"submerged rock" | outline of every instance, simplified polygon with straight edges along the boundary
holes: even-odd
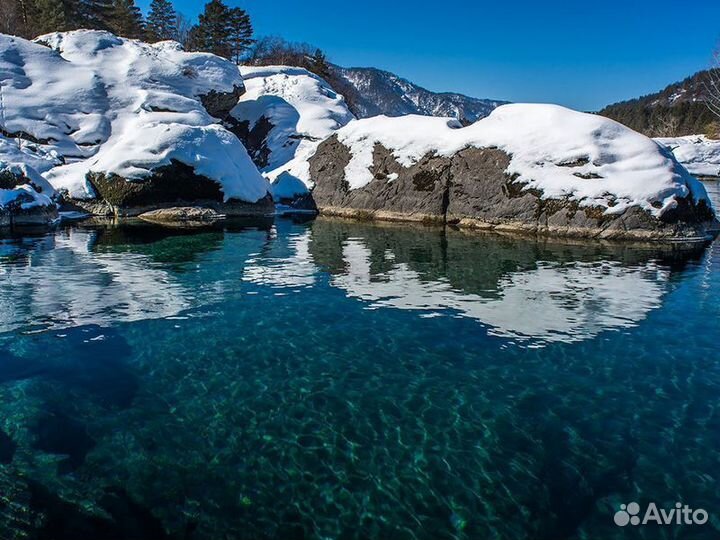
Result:
[[[59,412],[51,412],[38,419],[32,429],[34,437],[33,448],[40,450],[47,453],[65,456],[58,464],[58,472],[64,474],[74,471],[83,464],[88,453],[97,444],[87,433],[87,426]]]
[[[0,464],[7,464],[12,462],[17,446],[13,439],[3,431],[0,429]]]
[[[682,239],[704,240],[718,231],[718,224],[703,185],[686,172],[667,149],[615,122],[553,106],[512,105],[499,108],[488,117],[465,129],[445,119],[418,117],[368,119],[351,123],[320,145],[310,161],[310,177],[315,186],[312,195],[321,213],[359,218],[450,223],[459,226],[589,238],[668,240]]]

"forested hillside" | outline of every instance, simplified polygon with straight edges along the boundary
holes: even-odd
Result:
[[[709,71],[701,71],[682,81],[670,85],[659,92],[610,105],[598,112],[602,115],[609,117],[649,136],[656,137],[670,137],[697,134],[718,135],[717,119],[707,106],[709,77]]]

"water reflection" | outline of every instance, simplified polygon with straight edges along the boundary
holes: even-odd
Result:
[[[281,288],[289,288],[294,289],[313,286],[316,282],[319,270],[312,260],[310,252],[311,235],[309,229],[291,232],[291,222],[284,220],[280,220],[272,231],[268,244],[260,253],[254,254],[247,260],[242,280],[255,284]]]
[[[529,240],[431,231],[413,233],[405,228],[389,227],[372,228],[346,222],[319,222],[313,228],[314,236],[322,246],[315,250],[317,257],[333,274],[330,284],[345,291],[348,296],[367,302],[369,309],[393,308],[418,312],[422,317],[447,316],[472,318],[488,326],[488,333],[532,345],[561,341],[572,342],[591,338],[606,330],[631,328],[644,319],[650,311],[659,307],[670,286],[671,268],[668,264],[698,254],[697,250],[686,253],[676,248],[642,248],[618,245],[540,243]]]
[[[31,332],[92,324],[103,325],[176,316],[189,309],[214,303],[237,294],[236,276],[248,284],[293,291],[316,286],[325,271],[331,274],[330,284],[371,309],[389,308],[415,312],[420,317],[462,317],[480,322],[489,334],[528,346],[589,339],[604,331],[631,328],[660,306],[671,285],[672,268],[679,267],[698,253],[675,248],[552,242],[402,226],[370,225],[321,218],[312,224],[297,224],[284,219],[268,225],[260,237],[244,235],[245,227],[187,231],[134,223],[117,226],[96,225],[65,229],[43,237],[3,240],[0,268],[0,333],[18,329]],[[231,259],[234,264],[217,273],[217,264]]]
[[[253,227],[225,227],[189,232],[153,228],[87,226],[8,241],[0,267],[4,335],[0,336],[0,492],[12,495],[15,506],[0,505],[0,529],[20,537],[49,537],[64,527],[68,538],[258,538],[451,539],[498,538],[620,538],[627,532],[612,525],[612,508],[629,500],[671,500],[679,494],[699,507],[715,508],[720,497],[715,482],[719,380],[717,356],[719,252],[698,253],[633,246],[541,241],[423,228],[322,220],[303,224],[282,220]],[[710,529],[700,530],[696,538],[712,538]]]
[[[445,314],[472,318],[490,326],[491,334],[523,340],[534,339],[544,342],[561,341],[572,342],[593,337],[603,330],[632,327],[652,309],[660,307],[670,273],[651,262],[639,267],[623,267],[619,262],[575,263],[567,265],[541,261],[535,270],[508,273],[498,281],[497,291],[487,291],[486,295],[468,294],[454,289],[445,278],[424,282],[421,275],[404,263],[397,263],[392,269],[375,274],[370,271],[371,251],[358,240],[350,240],[342,247],[347,272],[333,278],[333,285],[345,290],[348,295],[369,302],[372,309],[385,307],[423,311],[428,316]],[[387,259],[393,260],[393,253],[387,253]]]
[[[129,252],[113,253],[95,249],[100,232],[81,229],[67,229],[46,237],[23,249],[11,240],[5,242],[15,248],[12,260],[4,260],[0,266],[0,333],[20,329],[27,331],[56,329],[93,324],[104,325],[170,316],[178,313],[188,306],[183,286],[166,270],[155,265],[148,255]]]

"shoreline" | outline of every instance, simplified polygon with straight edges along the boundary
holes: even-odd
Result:
[[[659,234],[655,231],[567,227],[563,226],[539,226],[517,221],[489,222],[474,218],[462,218],[455,220],[447,220],[442,216],[423,214],[411,214],[382,210],[373,211],[329,206],[325,207],[318,207],[320,216],[341,218],[364,222],[374,222],[418,223],[427,225],[448,226],[461,230],[506,233],[522,236],[533,236],[545,238],[564,238],[587,241],[641,242],[651,244],[702,244],[712,241],[720,232],[720,227],[710,228],[705,236],[671,236]]]

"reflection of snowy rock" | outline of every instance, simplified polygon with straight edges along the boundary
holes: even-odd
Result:
[[[270,186],[272,196],[278,210],[287,209],[315,212],[317,209],[310,192],[305,184],[297,178],[286,172],[282,172]]]
[[[246,265],[243,277],[244,281],[281,288],[289,288],[308,287],[315,284],[318,270],[312,259],[310,252],[310,230],[300,235],[291,236],[287,238],[287,248],[284,241],[273,249],[281,249],[280,254],[272,250],[268,253],[259,254],[248,259]]]
[[[107,325],[138,320],[171,316],[187,307],[186,292],[167,272],[156,268],[146,255],[131,253],[109,253],[91,250],[95,233],[77,230],[70,230],[48,238],[49,245],[38,245],[25,257],[16,256],[16,261],[0,265],[0,331],[9,331],[21,325],[39,324],[44,328],[61,328],[90,324]]]
[[[348,240],[342,248],[346,271],[332,277],[332,284],[346,291],[348,295],[369,302],[372,308],[388,307],[406,310],[425,311],[429,315],[459,315],[475,319],[491,327],[491,334],[523,340],[537,340],[538,344],[557,341],[571,342],[590,338],[605,330],[633,327],[652,310],[660,306],[670,273],[653,263],[628,267],[616,262],[578,262],[570,264],[540,263],[536,269],[509,273],[500,280],[497,291],[489,291],[487,295],[468,294],[456,289],[444,278],[428,280],[404,263],[394,263],[392,254],[386,253],[386,261],[392,264],[392,269],[378,273],[370,273],[370,251],[360,240]]]

